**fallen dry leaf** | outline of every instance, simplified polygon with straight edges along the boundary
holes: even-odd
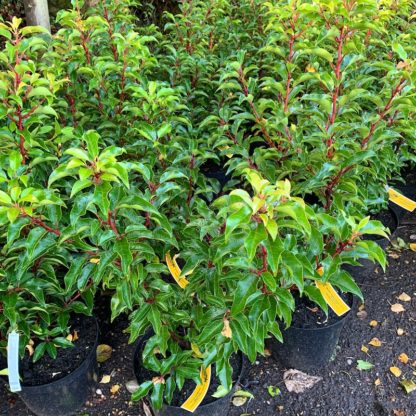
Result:
[[[369,324],[371,327],[377,327],[378,325],[378,321],[374,320],[371,320]]]
[[[402,410],[396,409],[393,410],[393,415],[396,416],[407,416],[406,412]]]
[[[407,394],[411,393],[411,392],[416,390],[416,384],[411,380],[402,380],[400,383],[405,390]]]
[[[104,344],[101,344],[97,346],[96,354],[97,356],[97,361],[100,363],[107,361],[111,356],[112,352],[112,347],[108,345]]]
[[[402,373],[400,369],[398,367],[392,366],[391,368],[390,366],[390,371],[394,376],[399,377],[400,377]]]
[[[79,332],[75,331],[74,332],[69,334],[66,338],[68,341],[74,342],[79,339],[78,333]]]
[[[400,313],[405,311],[405,310],[402,304],[398,303],[391,305],[391,311],[395,313]]]
[[[368,347],[364,346],[363,344],[361,347],[361,351],[365,353],[368,353],[369,350]]]
[[[307,374],[295,369],[292,369],[285,371],[283,376],[284,382],[286,387],[289,392],[302,393],[306,390],[311,388],[317,383],[323,379],[321,377],[313,376]]]
[[[27,351],[28,350],[30,358],[34,353],[34,351],[33,344],[34,346],[34,341],[30,339],[28,344],[26,346]]]
[[[363,320],[367,318],[367,312],[364,310],[360,310],[362,311],[357,312],[357,317],[361,320]]]
[[[374,386],[379,386],[381,384],[381,380],[378,378],[377,378],[374,383],[376,385]]]
[[[378,338],[374,337],[369,343],[369,345],[371,345],[375,347],[381,347],[382,343],[381,342]]]
[[[397,331],[397,335],[400,336],[404,335],[405,332],[402,328],[398,328]]]
[[[116,384],[112,386],[110,390],[110,391],[113,395],[117,393],[120,389],[120,385]]]
[[[411,366],[414,367],[416,367],[416,360],[413,362],[412,362]]]
[[[224,325],[221,333],[224,337],[228,338],[232,338],[232,332],[229,321],[228,319],[224,318]]]
[[[401,301],[405,302],[409,302],[411,301],[411,297],[407,294],[404,292],[398,296],[398,299]]]
[[[109,375],[103,375],[102,380],[101,378],[100,384],[108,384],[110,382],[111,378],[111,376]]]
[[[233,405],[237,407],[243,406],[246,403],[248,399],[247,397],[235,396],[237,397],[233,397],[232,402]]]
[[[409,358],[406,353],[401,353],[398,358],[400,362],[405,363],[403,364],[407,364],[409,360]]]
[[[264,356],[267,358],[271,356],[272,354],[270,350],[266,348],[265,350],[264,348]]]

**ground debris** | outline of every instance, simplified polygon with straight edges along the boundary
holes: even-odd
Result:
[[[288,391],[296,393],[302,393],[306,390],[311,388],[317,383],[322,380],[322,377],[312,376],[295,369],[290,369],[285,372],[283,376],[284,382]]]

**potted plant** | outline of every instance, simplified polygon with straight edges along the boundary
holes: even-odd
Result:
[[[123,297],[132,300],[130,307],[119,297],[113,306],[126,305],[125,310],[132,309],[129,329],[131,343],[141,336],[134,356],[136,376],[141,384],[133,396],[136,401],[148,395],[155,410],[163,414],[187,414],[186,409],[178,409],[206,375],[205,371],[211,371],[211,386],[197,414],[215,412],[219,405],[211,396],[219,398],[228,393],[239,377],[232,372],[239,369],[234,356],[241,351],[253,362],[258,354],[264,353],[264,341],[270,336],[283,340],[278,320],[290,327],[296,298],[301,294],[308,297],[327,311],[325,300],[315,285],[314,281],[331,282],[338,288],[361,296],[361,292],[348,274],[339,270],[343,255],[346,261],[366,254],[383,262],[383,253],[371,243],[354,242],[362,232],[383,232],[377,224],[366,219],[359,224],[351,225],[352,219],[348,218],[337,240],[327,242],[328,247],[324,248],[325,226],[329,235],[336,226],[336,220],[325,213],[320,217],[298,197],[291,197],[289,182],[271,183],[250,170],[246,176],[253,189],[253,195],[244,190],[235,190],[217,200],[211,208],[202,200],[193,199],[190,206],[190,216],[186,222],[173,222],[173,234],[177,239],[160,244],[151,241],[153,264],[139,266],[140,256],[133,253],[131,267],[136,268],[139,282],[132,293]],[[328,272],[321,277],[317,271],[321,266],[328,267]],[[108,279],[116,285],[121,283],[114,275]],[[172,253],[178,253],[180,267]],[[353,229],[354,241],[348,232]],[[227,404],[221,403],[223,413]]]
[[[411,62],[397,32],[387,34],[386,19],[371,18],[385,12],[383,5],[368,7],[364,12],[358,3],[337,2],[333,9],[322,3],[306,4],[290,3],[268,4],[259,9],[265,22],[264,46],[255,54],[242,51],[229,57],[228,64],[220,69],[218,102],[221,106],[220,113],[214,112],[204,121],[215,133],[221,146],[228,146],[226,153],[232,156],[227,163],[230,172],[241,173],[245,168],[258,169],[270,180],[289,178],[293,184],[293,193],[306,196],[326,210],[337,209],[346,210],[352,214],[364,215],[377,212],[388,206],[385,186],[390,179],[396,176],[404,162],[399,146],[403,152],[412,145],[412,111],[413,71]]]
[[[242,234],[246,250],[236,251],[235,265],[240,269],[240,273],[246,273],[250,276],[254,271],[251,262],[256,251],[258,256],[263,258],[263,265],[258,276],[263,285],[262,292],[268,296],[269,303],[275,297],[278,315],[287,330],[283,334],[283,346],[279,347],[275,341],[270,344],[280,358],[284,358],[286,365],[307,369],[326,364],[334,351],[345,319],[341,319],[338,324],[325,328],[324,324],[316,331],[305,331],[300,328],[304,326],[318,327],[328,314],[327,291],[331,291],[335,297],[332,286],[343,292],[348,292],[362,298],[360,289],[348,273],[341,268],[342,264],[364,258],[378,261],[385,268],[385,257],[382,250],[374,242],[361,240],[362,235],[373,234],[386,235],[383,226],[378,221],[371,221],[368,217],[360,220],[344,213],[335,217],[324,213],[316,213],[299,198],[291,197],[289,183],[277,182],[275,186],[261,178],[256,171],[248,171],[247,178],[253,187],[255,195],[251,201],[246,191],[236,190],[231,192],[229,200],[234,202],[229,219],[233,218],[235,227],[233,232]],[[315,315],[307,310],[310,302],[315,303]],[[292,315],[296,318],[295,323],[299,328],[294,330],[292,323]],[[333,313],[329,315],[334,324],[338,319]],[[264,227],[273,233],[269,236],[263,231]],[[346,298],[349,307],[353,306],[351,300]],[[317,341],[313,343],[311,336],[317,336]],[[341,305],[344,309],[344,314],[350,308]],[[338,312],[337,305],[330,304]],[[253,237],[254,247],[249,244]],[[286,214],[291,220],[283,218]],[[254,211],[250,214],[249,206]]]
[[[20,375],[22,388],[19,394],[30,409],[38,415],[69,415],[82,406],[97,377],[95,351],[98,341],[98,327],[95,319],[91,317],[98,274],[93,272],[97,266],[89,262],[89,256],[82,251],[82,240],[70,242],[68,232],[61,222],[64,202],[56,192],[36,187],[36,175],[28,174],[20,153],[16,151],[10,151],[7,156],[2,156],[2,181],[0,193],[0,224],[2,231],[2,241],[0,281],[0,307],[2,312],[0,320],[0,351],[5,355],[10,333],[14,331],[19,335]]]
[[[83,143],[71,128],[64,128],[57,122],[58,92],[65,82],[53,71],[57,68],[47,65],[48,37],[32,36],[44,32],[40,27],[21,27],[21,20],[15,18],[9,24],[1,24],[1,35],[6,38],[0,75],[1,117],[4,122],[2,133],[6,141],[0,152],[0,222],[2,241],[0,283],[1,303],[0,333],[2,356],[6,351],[9,334],[16,332],[19,338],[21,396],[30,409],[40,415],[58,414],[63,415],[71,414],[82,406],[97,377],[95,350],[98,339],[98,328],[95,319],[91,317],[95,292],[106,266],[93,261],[94,246],[88,241],[93,232],[87,219],[82,222],[85,206],[73,203],[77,193],[99,181],[125,179],[123,165],[117,166],[111,148],[105,158],[95,160],[98,138],[95,132],[86,132]],[[92,163],[80,170],[82,179],[70,187],[68,181],[56,186],[59,179],[72,174],[72,170],[89,161],[89,155],[80,148],[70,150],[73,143],[81,143],[88,149]],[[59,165],[60,159],[65,162],[70,156],[71,165]],[[88,198],[93,199],[94,193],[90,192]],[[96,162],[104,164],[97,168]]]

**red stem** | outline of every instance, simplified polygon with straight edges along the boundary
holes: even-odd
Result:
[[[326,200],[326,203],[324,207],[327,211],[331,206],[333,201],[332,198],[333,192],[335,188],[338,184],[343,176],[352,169],[353,169],[354,165],[351,165],[340,170],[338,174],[332,178],[330,182],[327,185],[324,192]]]
[[[91,279],[90,279],[88,284],[85,288],[83,292],[79,291],[78,291],[76,295],[75,295],[67,301],[65,302],[65,306],[67,306],[69,305],[79,298],[82,294],[84,292],[91,288],[93,284],[93,280]]]
[[[113,32],[111,24],[112,24],[112,19],[109,17],[108,10],[104,4],[103,2],[104,13],[104,17],[108,24],[108,34],[110,39],[111,45],[111,49],[115,60],[118,60],[118,54],[117,49],[113,41]]]
[[[61,233],[58,229],[54,229],[50,227],[46,224],[39,218],[31,217],[31,223],[42,227],[49,232],[59,236],[61,235]]]
[[[387,103],[383,109],[379,114],[379,116],[377,120],[371,124],[369,134],[362,140],[361,144],[361,148],[364,149],[373,135],[376,128],[381,121],[385,118],[386,114],[390,109],[392,105],[392,103],[395,97],[400,94],[404,87],[406,79],[402,78],[392,92],[390,98]]]
[[[294,51],[293,46],[294,48],[294,42],[296,38],[295,35],[292,35],[289,41],[289,54],[287,62],[287,69],[288,75],[286,85],[286,92],[284,100],[284,113],[288,112],[288,108],[289,98],[291,88],[290,88],[292,77],[292,73],[289,67],[291,64],[293,60]]]
[[[117,229],[116,224],[114,220],[115,219],[115,215],[112,211],[108,211],[108,218],[107,223],[110,227],[117,237],[118,239],[120,236],[120,235]]]
[[[344,42],[346,35],[345,33],[346,31],[344,27],[342,27],[339,37],[336,37],[337,49],[337,61],[334,69],[336,81],[336,85],[333,91],[332,98],[332,108],[331,113],[328,117],[326,128],[327,132],[331,126],[335,123],[336,117],[338,112],[337,103],[338,98],[341,87],[341,77],[342,79],[341,65],[344,58],[342,52]],[[327,157],[331,159],[334,155],[332,146],[333,146],[334,133],[326,140],[327,152]]]

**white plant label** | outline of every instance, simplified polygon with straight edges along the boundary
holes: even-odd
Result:
[[[19,336],[17,332],[13,331],[9,334],[8,339],[7,354],[8,374],[9,384],[11,392],[17,392],[21,391],[21,388],[19,374]]]

